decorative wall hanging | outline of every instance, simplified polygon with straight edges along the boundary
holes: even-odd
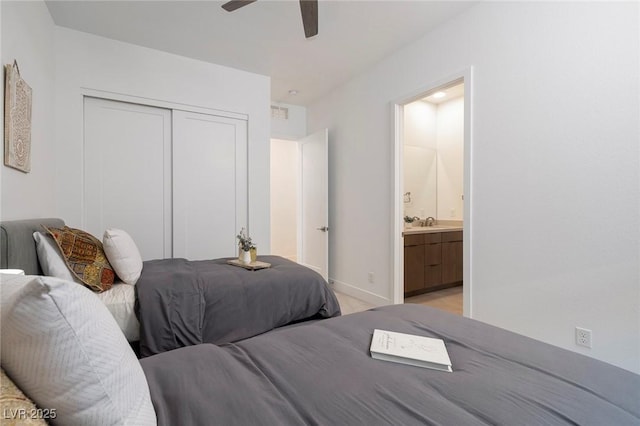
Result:
[[[27,173],[31,171],[31,122],[32,100],[32,90],[28,84],[21,78],[18,66],[17,61],[13,63],[5,66],[5,105],[4,109],[5,147],[4,164]]]

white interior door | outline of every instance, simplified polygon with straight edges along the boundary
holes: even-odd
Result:
[[[145,260],[171,257],[171,194],[170,190],[171,168],[171,111],[166,109],[108,100],[86,97],[84,101],[84,181],[83,226],[89,232],[101,240],[105,229],[111,227],[123,229],[131,235]]]
[[[298,262],[320,273],[324,278],[328,280],[328,235],[329,231],[328,214],[328,130],[326,129],[303,138],[299,142],[299,194],[298,201],[299,205]]]
[[[243,120],[174,110],[173,115],[173,256],[197,260],[237,256],[237,242],[235,237],[240,229],[247,226],[248,199],[247,164],[247,122]]]

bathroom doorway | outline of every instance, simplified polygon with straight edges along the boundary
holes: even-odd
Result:
[[[393,231],[394,239],[394,274],[393,299],[395,303],[420,303],[471,317],[471,251],[470,178],[471,68],[459,74],[417,90],[411,95],[394,103],[395,194]]]

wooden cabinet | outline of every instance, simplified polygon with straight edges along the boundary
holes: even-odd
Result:
[[[441,285],[442,273],[441,263],[442,259],[441,240],[441,233],[431,233],[429,234],[424,234],[425,238],[425,255],[424,259],[425,277],[423,288],[428,289]]]
[[[462,231],[458,232],[449,232],[445,239],[443,237],[442,248],[442,284],[451,284],[461,282],[463,279],[463,252]]]
[[[404,243],[404,272],[405,292],[415,292],[424,288],[425,275],[424,261],[425,255],[423,234],[418,235],[411,235],[405,236]]]
[[[462,284],[462,231],[432,233],[405,235],[404,240],[404,269],[405,297]]]

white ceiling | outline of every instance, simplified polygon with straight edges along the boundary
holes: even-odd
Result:
[[[272,80],[272,101],[306,105],[435,27],[476,3],[464,1],[363,1],[359,0],[339,1],[319,0],[319,35],[311,39],[305,39],[297,0],[260,0],[229,14],[220,7],[223,1],[82,1],[48,0],[47,5],[55,23],[61,26],[209,62],[270,76]],[[299,92],[295,97],[288,94],[289,89],[295,89]]]
[[[428,96],[422,99],[422,101],[429,102],[435,105],[437,105],[462,96],[464,95],[464,82],[456,85],[449,87],[438,89]],[[445,95],[441,97],[435,97],[434,94],[436,93],[442,93]]]

